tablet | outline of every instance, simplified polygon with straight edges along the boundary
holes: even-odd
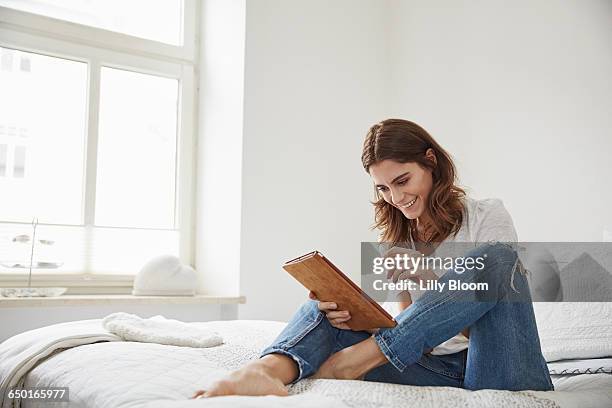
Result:
[[[395,327],[396,322],[389,313],[363,291],[359,287],[318,251],[314,251],[287,262],[282,267],[305,287],[314,293],[320,301],[332,301],[338,305],[337,310],[348,310],[352,318],[345,323],[354,331],[360,330]]]

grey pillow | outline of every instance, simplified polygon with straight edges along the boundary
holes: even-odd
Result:
[[[584,252],[574,259],[561,269],[560,275],[564,293],[563,300],[575,302],[581,301],[596,302],[607,302],[612,301],[612,274],[598,262],[590,253]]]

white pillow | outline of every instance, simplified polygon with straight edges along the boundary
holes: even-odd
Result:
[[[587,359],[602,358],[612,356],[612,302],[535,302],[533,303],[543,354],[547,362],[571,359]]]

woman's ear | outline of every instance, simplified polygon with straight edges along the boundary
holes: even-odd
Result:
[[[426,158],[434,163],[434,165],[437,165],[437,159],[434,151],[432,148],[428,148],[426,151],[425,156]]]

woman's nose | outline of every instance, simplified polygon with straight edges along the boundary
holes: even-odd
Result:
[[[403,194],[398,191],[395,191],[395,193],[392,189],[391,194],[391,199],[393,204],[396,205],[401,202],[401,201]]]

